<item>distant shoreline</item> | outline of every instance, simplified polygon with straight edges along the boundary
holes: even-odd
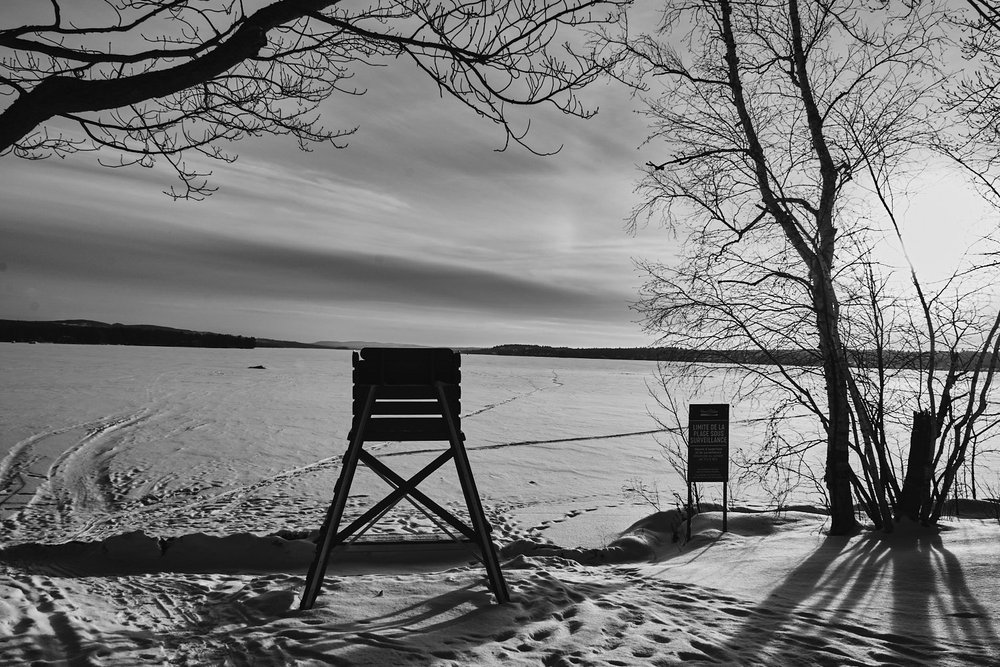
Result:
[[[28,321],[0,319],[0,342],[187,347],[251,349],[256,348],[280,348],[358,350],[367,347],[426,347],[361,341],[322,341],[311,343],[196,331],[152,325],[111,324],[89,320]],[[696,350],[673,347],[572,348],[524,344],[505,344],[486,348],[468,347],[453,347],[456,351],[467,354],[502,356],[623,360],[740,365],[776,365],[816,367],[823,365],[819,350]],[[926,363],[928,355],[888,350],[884,350],[877,354],[872,351],[849,351],[851,364],[858,367],[917,368]],[[972,363],[971,353],[959,353],[960,361]],[[939,363],[950,363],[950,359],[942,358]]]
[[[110,324],[92,320],[67,320],[45,321],[0,320],[0,342],[105,345],[154,346],[253,349],[258,348],[280,348],[358,350],[367,347],[422,347],[411,345],[397,345],[360,341],[323,341],[308,343],[196,331],[151,325]],[[461,347],[452,348],[461,353],[478,355],[661,361],[677,361],[690,359],[692,352],[673,348],[578,348],[515,344],[507,344],[487,348]]]

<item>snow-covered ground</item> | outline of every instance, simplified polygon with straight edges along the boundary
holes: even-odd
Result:
[[[297,610],[316,529],[329,501],[349,426],[350,354],[301,350],[207,350],[5,345],[0,350],[0,436],[3,532],[0,536],[0,664],[634,665],[713,664],[753,665],[1000,665],[1000,524],[988,502],[966,507],[935,536],[903,529],[891,536],[825,537],[825,516],[809,513],[731,513],[725,535],[718,512],[696,516],[691,542],[674,541],[677,514],[627,502],[620,489],[630,479],[656,483],[666,510],[669,490],[680,490],[653,437],[645,385],[653,370],[650,363],[463,357],[463,430],[513,600],[495,605],[481,566],[464,553],[409,546],[333,561],[315,608]],[[433,455],[428,444],[383,444],[376,453],[405,474]],[[404,505],[379,527],[383,532],[427,534],[435,530],[427,519]],[[447,506],[458,507],[458,486],[448,468],[421,487]],[[365,477],[354,488],[349,511],[359,513],[382,489]]]
[[[2,543],[97,539],[137,530],[160,538],[198,531],[214,534],[310,529],[318,524],[330,499],[350,427],[351,365],[349,352],[317,350],[226,350],[9,344],[0,347],[2,373],[0,427],[0,488],[16,491],[0,510],[7,521]],[[648,363],[503,358],[463,356],[462,426],[480,491],[487,505],[503,513],[551,504],[622,505],[621,486],[634,477],[658,482],[661,489],[680,486],[651,432],[658,427],[646,412],[651,401],[646,386],[655,365]],[[372,446],[401,471],[414,470],[436,454],[436,445],[385,443]],[[427,482],[445,502],[462,499],[453,471],[448,470]],[[361,478],[354,488],[356,495],[380,493],[382,482]]]

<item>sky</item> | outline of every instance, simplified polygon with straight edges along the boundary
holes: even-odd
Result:
[[[432,345],[485,346],[507,343],[582,346],[644,346],[653,342],[630,307],[644,278],[634,269],[634,258],[670,261],[677,251],[677,239],[655,225],[627,234],[624,220],[639,202],[633,190],[646,160],[663,161],[657,146],[642,146],[648,131],[636,101],[623,86],[600,81],[580,93],[583,103],[600,111],[592,120],[574,119],[548,107],[531,108],[529,143],[542,152],[563,146],[557,155],[540,158],[517,146],[496,153],[504,143],[503,131],[453,100],[441,98],[432,82],[404,61],[382,68],[359,69],[355,82],[368,94],[330,99],[322,108],[326,127],[359,128],[344,150],[322,145],[306,154],[287,138],[246,139],[232,147],[240,155],[236,164],[212,163],[212,183],[220,190],[202,202],[174,201],[161,192],[178,183],[167,167],[115,169],[100,167],[92,153],[37,161],[0,158],[0,319],[79,319],[141,323],[299,341],[351,340]],[[941,219],[955,220],[955,201],[928,191],[914,205],[916,241],[911,249],[918,261],[934,265],[949,242],[959,247],[964,236],[939,234]]]
[[[217,192],[203,202],[173,201],[161,192],[177,182],[167,167],[114,169],[99,167],[92,153],[38,161],[0,158],[0,319],[82,319],[160,325],[295,340],[358,340],[435,345],[487,345],[517,343],[581,346],[636,346],[649,344],[629,306],[641,281],[631,258],[671,254],[673,240],[655,229],[630,237],[623,224],[635,201],[632,191],[647,155],[637,149],[647,133],[627,90],[602,82],[583,92],[584,103],[601,110],[595,119],[580,120],[547,108],[531,109],[530,144],[542,151],[563,147],[556,156],[539,157],[517,146],[496,153],[505,142],[501,129],[450,99],[441,99],[432,81],[403,61],[386,68],[359,70],[355,82],[369,91],[365,96],[333,99],[323,105],[325,126],[359,129],[343,150],[323,145],[306,154],[287,138],[248,139],[233,146],[240,159],[234,164],[210,163]]]

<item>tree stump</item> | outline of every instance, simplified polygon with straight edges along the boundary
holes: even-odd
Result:
[[[928,411],[914,411],[909,450],[907,469],[897,508],[897,520],[906,517],[916,522],[920,520],[921,510],[930,502],[930,491],[933,448],[935,440],[933,415]]]

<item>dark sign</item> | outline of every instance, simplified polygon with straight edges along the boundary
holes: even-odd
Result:
[[[728,482],[729,470],[729,404],[690,404],[689,409],[688,469],[688,482]]]

